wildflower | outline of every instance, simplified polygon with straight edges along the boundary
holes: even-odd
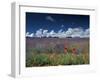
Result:
[[[64,50],[65,55],[67,52],[67,47],[65,45]]]
[[[72,51],[73,54],[77,54],[77,49],[75,48],[73,48]]]

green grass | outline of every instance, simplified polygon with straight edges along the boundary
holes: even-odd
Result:
[[[85,64],[89,64],[89,55],[87,54],[83,54],[75,55],[71,53],[64,54],[64,53],[57,54],[55,53],[49,54],[51,53],[42,53],[38,54],[32,54],[30,57],[26,58],[26,67],[41,66],[51,66],[66,65],[72,65]]]

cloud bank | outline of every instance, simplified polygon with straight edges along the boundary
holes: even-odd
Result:
[[[73,37],[87,38],[89,37],[89,29],[85,29],[85,30],[81,28],[69,28],[65,31],[61,29],[57,31],[59,32],[56,32],[53,30],[50,31],[42,29],[37,30],[35,33],[31,33],[27,32],[26,35],[26,37],[39,37],[37,38],[46,37],[54,37],[63,38],[70,37],[75,38]]]

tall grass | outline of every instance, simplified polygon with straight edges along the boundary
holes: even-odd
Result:
[[[75,55],[71,53],[63,54],[65,53],[59,54],[52,53],[54,54],[41,53],[43,54],[33,54],[30,58],[26,59],[26,67],[39,66],[51,66],[66,65],[72,65],[85,64],[89,64],[89,56],[87,54],[83,54]]]
[[[87,42],[83,43],[85,42],[80,43],[70,42],[70,44],[64,44],[56,42],[52,44],[49,44],[51,45],[45,43],[45,45],[41,43],[42,44],[37,44],[32,47],[28,45],[27,47],[26,45],[26,67],[41,66],[51,66],[66,65],[76,65],[85,64],[89,64],[89,45],[88,40]]]

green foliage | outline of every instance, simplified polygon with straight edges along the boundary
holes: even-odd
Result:
[[[41,55],[36,55],[34,58],[34,60],[33,65],[42,66],[50,64],[49,63],[49,59],[48,55],[40,54]]]
[[[84,54],[86,55],[82,54],[78,55],[75,55],[71,53],[63,54],[65,53],[57,54],[51,54],[44,53],[40,54],[33,54],[33,56],[29,57],[31,58],[26,59],[26,65],[27,67],[38,66],[50,66],[65,65],[72,65],[85,64],[89,64],[89,60],[88,55]]]

